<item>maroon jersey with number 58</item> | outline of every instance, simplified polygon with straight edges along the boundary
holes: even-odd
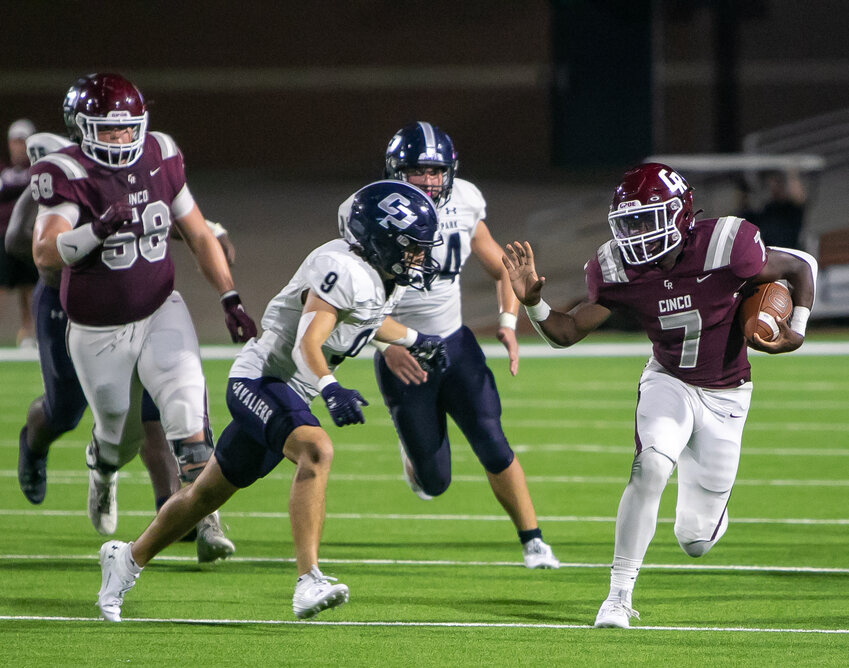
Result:
[[[82,260],[63,269],[60,294],[62,304],[72,322],[86,325],[103,326],[123,324],[139,320],[153,313],[166,299],[174,288],[174,267],[168,246],[168,238],[173,219],[187,214],[194,204],[186,184],[183,157],[173,139],[162,133],[148,132],[140,159],[128,168],[109,168],[92,161],[75,145],[45,156],[34,164],[30,172],[30,186],[34,198],[42,207],[62,207],[56,211],[77,227],[95,220],[116,202],[127,202],[131,208],[131,219]]]
[[[766,263],[767,254],[756,226],[739,217],[698,220],[683,241],[684,245],[674,267],[666,272],[654,264],[633,266],[624,262],[614,239],[601,246],[585,268],[589,299],[609,309],[626,311],[636,316],[653,344],[653,356],[670,374],[692,385],[709,388],[720,388],[738,385],[751,379],[745,342],[736,317],[740,299],[739,292],[747,280],[758,274]]]

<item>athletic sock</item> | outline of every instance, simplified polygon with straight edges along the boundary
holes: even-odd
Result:
[[[527,530],[518,530],[517,533],[520,541],[523,545],[528,542],[536,538],[542,539],[542,532],[538,527],[533,529]]]

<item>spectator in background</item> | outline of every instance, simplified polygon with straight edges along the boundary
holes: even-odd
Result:
[[[760,229],[763,243],[767,246],[801,249],[800,237],[803,222],[806,193],[803,183],[795,171],[774,171],[765,174],[765,181],[769,194],[768,199],[753,221]]]
[[[36,131],[33,123],[27,119],[20,119],[13,122],[8,129],[9,166],[0,166],[0,239],[4,238],[11,213],[20,194],[27,188],[29,179],[28,173],[29,161],[26,150],[26,139]],[[34,326],[31,310],[32,291],[39,277],[32,263],[24,262],[6,252],[4,246],[0,243],[0,291],[17,291],[21,325],[17,335],[17,344],[22,347],[35,347]]]

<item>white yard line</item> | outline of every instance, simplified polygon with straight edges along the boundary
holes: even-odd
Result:
[[[643,569],[682,571],[715,571],[738,572],[794,573],[829,574],[849,574],[849,568],[798,566],[737,565],[729,564],[649,564],[643,564]],[[401,565],[431,567],[447,566],[454,567],[523,567],[523,563],[516,561],[473,561],[447,560],[375,559],[345,559],[321,558],[321,564],[346,565]],[[69,554],[0,554],[0,561],[36,560],[41,561],[98,561],[98,554],[73,555]],[[255,557],[235,556],[227,559],[228,563],[295,564],[295,558],[271,557]],[[561,562],[560,569],[610,569],[610,563],[595,563]],[[158,555],[155,562],[196,563],[196,557],[190,556]]]
[[[325,514],[328,520],[416,521],[505,522],[510,520],[507,515],[429,514],[331,513]],[[732,517],[731,522],[740,524],[844,526],[849,526],[849,518],[752,518]],[[0,516],[63,517],[87,517],[87,511],[81,510],[16,509],[0,509]],[[542,516],[537,517],[540,522],[587,523],[615,523],[615,516]],[[225,510],[221,516],[229,518],[266,519],[280,520],[289,518],[288,513],[277,511],[258,512]],[[153,510],[131,510],[121,509],[121,515],[133,517],[152,517]],[[675,518],[658,518],[659,523],[674,523]]]
[[[145,618],[124,618],[122,623],[175,624],[233,625],[287,625],[353,627],[479,628],[534,629],[573,630],[593,629],[592,625],[558,624],[506,623],[474,622],[415,622],[385,621],[267,620],[231,619]],[[633,626],[630,631],[651,631],[752,633],[807,634],[849,634],[849,629],[811,629],[789,628],[669,626]],[[0,621],[10,621],[103,622],[95,617],[79,617],[16,615],[0,615]],[[611,633],[606,631],[593,631],[597,633]]]
[[[763,487],[849,487],[849,479],[738,479],[734,486]],[[537,484],[607,484],[624,486],[626,479],[621,476],[558,476],[526,475],[527,481]],[[378,482],[395,483],[405,479],[399,474],[357,474],[331,473],[331,480],[338,482]],[[49,484],[70,485],[88,485],[88,470],[50,470]],[[150,480],[146,472],[133,471],[119,473],[122,484],[149,485]],[[489,484],[487,478],[482,475],[452,475],[452,482]],[[291,474],[281,473],[271,473],[265,479],[280,480],[291,480]],[[16,478],[17,470],[0,470],[0,478]],[[669,484],[677,484],[677,479],[673,476]]]

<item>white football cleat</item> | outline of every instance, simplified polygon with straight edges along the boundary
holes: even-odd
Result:
[[[411,490],[421,499],[427,501],[433,499],[433,496],[427,494],[416,480],[413,467],[406,453],[403,443],[400,440],[398,443],[400,456],[402,463],[403,476],[405,481]]]
[[[560,563],[553,553],[552,548],[540,538],[536,537],[522,545],[525,567],[531,569],[559,569]]]
[[[310,571],[298,578],[293,598],[293,612],[298,619],[309,619],[323,610],[336,607],[348,601],[349,597],[349,590],[346,584],[331,584],[339,580],[321,573],[317,566],[313,565]]]
[[[86,449],[86,462],[89,469],[89,483],[87,508],[89,517],[95,529],[102,535],[113,535],[117,528],[118,515],[117,504],[117,471],[110,473],[102,473],[95,468],[97,462],[94,447],[91,442]]]
[[[99,557],[102,573],[102,584],[98,595],[97,604],[104,619],[111,622],[121,622],[121,609],[124,594],[135,585],[141,569],[136,573],[132,572],[127,563],[128,556],[127,551],[131,549],[131,544],[118,541],[110,541],[103,544],[100,549]]]
[[[225,559],[235,553],[235,546],[227,537],[221,528],[218,510],[201,520],[197,526],[196,546],[198,562],[203,563],[213,562],[219,559]]]
[[[630,618],[640,619],[639,613],[631,607],[631,593],[623,589],[615,592],[611,592],[608,597],[602,604],[596,618],[594,625],[595,628],[619,628],[626,629],[630,628]]]

